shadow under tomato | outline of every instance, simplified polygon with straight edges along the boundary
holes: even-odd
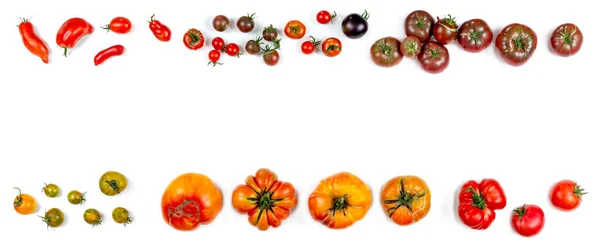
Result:
[[[455,192],[455,194],[453,200],[453,212],[455,220],[458,223],[463,223],[459,216],[458,212],[459,202],[458,196],[459,196],[462,189],[462,187],[460,184]],[[462,226],[464,226],[463,224]],[[466,229],[466,226],[465,227]]]

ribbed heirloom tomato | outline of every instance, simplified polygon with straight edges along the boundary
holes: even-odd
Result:
[[[258,170],[254,176],[248,176],[245,181],[246,184],[238,185],[233,192],[232,197],[232,203],[235,210],[242,214],[247,214],[249,223],[255,226],[260,230],[267,230],[270,226],[275,228],[280,226],[284,220],[288,218],[292,209],[297,205],[297,200],[295,188],[291,183],[280,181],[275,173],[268,169],[263,168]]]
[[[404,226],[410,225],[416,223],[424,218],[430,210],[431,204],[431,193],[428,186],[424,180],[416,176],[398,176],[388,181],[384,186],[381,192],[381,204],[387,214],[396,224]]]
[[[458,212],[459,217],[463,223],[473,229],[480,230],[487,229],[494,222],[496,214],[494,210],[500,210],[505,208],[507,202],[504,190],[496,180],[487,178],[489,179],[484,179],[479,183],[473,180],[467,181],[462,187],[458,196],[459,203]]]
[[[193,173],[186,173],[177,177],[168,185],[163,194],[161,204],[163,217],[166,223],[175,229],[181,231],[190,231],[196,229],[202,224],[206,225],[212,222],[217,216],[222,209],[223,203],[223,197],[221,192],[211,179],[203,174]]]
[[[308,200],[308,205],[310,213],[313,219],[332,229],[343,229],[349,227],[365,217],[372,204],[372,195],[369,186],[358,177],[348,172],[340,172],[323,179],[311,194]]]

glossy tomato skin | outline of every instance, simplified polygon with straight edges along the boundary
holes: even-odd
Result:
[[[526,63],[534,53],[537,47],[537,35],[532,29],[525,25],[517,23],[508,25],[500,31],[496,39],[495,45],[503,60],[507,63],[513,66],[520,66]]]
[[[40,58],[44,64],[49,64],[49,51],[46,44],[35,32],[34,26],[30,21],[26,19],[22,19],[22,21],[19,25],[19,31],[24,45],[30,53]]]
[[[264,40],[267,41],[271,42],[276,40],[278,36],[278,32],[276,28],[271,24],[263,29],[262,35]]]
[[[572,211],[580,206],[583,195],[587,194],[583,188],[575,182],[571,180],[561,180],[555,184],[552,188],[550,192],[550,200],[553,206],[562,211]]]
[[[226,54],[233,57],[235,56],[239,57],[241,55],[240,48],[237,44],[234,43],[230,43],[226,45],[225,50]]]
[[[390,217],[394,223],[402,226],[406,226],[414,224],[426,217],[430,210],[431,206],[431,192],[427,184],[422,178],[415,176],[398,176],[388,181],[383,187],[381,194],[381,204],[388,217]]]
[[[347,228],[359,221],[363,219],[369,210],[372,204],[372,195],[369,186],[354,174],[347,172],[340,172],[323,179],[310,195],[308,201],[308,205],[311,216],[316,221],[331,229],[342,229]]]
[[[280,57],[279,52],[275,49],[271,49],[273,50],[268,50],[263,53],[263,61],[269,66],[273,66],[277,65],[280,59]]]
[[[350,14],[344,18],[341,25],[342,27],[342,31],[347,38],[354,39],[358,39],[364,36],[368,31],[368,27],[369,27],[368,23],[369,13],[365,10],[362,16],[356,13]]]
[[[267,230],[271,227],[278,227],[290,216],[291,210],[295,208],[297,204],[296,190],[291,183],[280,181],[274,172],[266,168],[262,168],[257,171],[255,175],[246,177],[245,184],[238,185],[234,190],[232,196],[232,203],[235,210],[241,214],[247,214],[249,223],[262,231]]]
[[[120,45],[114,45],[112,46],[107,48],[97,53],[94,59],[94,63],[96,67],[97,66],[103,63],[108,59],[115,56],[119,56],[123,54],[125,50],[124,46]]]
[[[166,42],[170,41],[171,37],[171,32],[170,28],[158,20],[154,19],[155,15],[152,15],[149,22],[149,27],[156,39],[162,42]]]
[[[194,230],[200,226],[209,224],[215,219],[222,209],[223,203],[223,197],[221,192],[211,179],[203,174],[193,173],[186,173],[177,177],[168,185],[163,194],[161,202],[162,212],[164,221],[173,228],[180,231],[189,231]]]
[[[455,42],[458,32],[458,26],[455,20],[455,18],[449,15],[441,19],[439,17],[435,24],[433,30],[433,35],[437,42],[445,45]]]
[[[494,221],[496,216],[495,210],[502,210],[506,205],[506,197],[503,189],[497,180],[487,178],[478,183],[474,180],[467,181],[461,188],[458,197],[459,202],[458,215],[461,221],[467,226],[476,230],[484,230],[490,227]]]
[[[400,48],[401,43],[398,39],[394,37],[389,36],[387,37],[381,38],[376,41],[372,45],[370,49],[371,57],[375,64],[381,67],[391,67],[399,64],[403,58]]]
[[[413,36],[408,36],[401,42],[400,49],[403,56],[409,58],[414,58],[418,56],[422,49],[422,44],[419,40],[419,39]]]
[[[449,65],[450,57],[447,48],[443,45],[434,41],[429,41],[422,46],[422,49],[418,56],[419,63],[422,68],[428,73],[437,74],[443,72]]]
[[[566,23],[561,25],[556,28],[552,34],[550,41],[550,45],[553,52],[559,56],[566,57],[572,56],[579,52],[583,43],[583,35],[580,29],[574,24],[570,23]]]
[[[246,53],[253,55],[256,55],[260,53],[261,49],[261,44],[262,36],[260,36],[256,39],[254,39],[248,40],[245,46]]]
[[[301,21],[297,20],[290,20],[285,26],[284,32],[286,36],[290,38],[291,39],[300,39],[304,37],[306,33],[306,27]]]
[[[254,14],[248,14],[247,16],[243,16],[238,19],[236,23],[237,28],[243,33],[248,33],[252,31],[255,27]]]
[[[42,218],[42,221],[46,223],[48,227],[55,228],[59,227],[64,223],[65,217],[64,213],[60,209],[56,208],[52,208],[48,210],[47,210],[45,214]]]
[[[334,10],[333,16],[329,11],[323,10],[319,12],[318,11],[316,18],[318,23],[323,24],[333,23],[333,19],[337,16],[337,14]]]
[[[22,215],[27,215],[31,214],[35,212],[37,208],[37,203],[34,197],[28,194],[26,194],[22,193],[20,189],[15,187],[14,189],[18,190],[20,192],[19,193],[15,198],[13,202],[13,206],[16,212]]]
[[[480,52],[487,48],[491,43],[494,37],[493,32],[489,26],[484,20],[480,19],[470,19],[462,24],[459,30],[457,37],[458,44],[467,52],[476,53]]]
[[[109,31],[111,31],[118,34],[126,34],[130,32],[132,28],[132,24],[130,20],[127,18],[119,16],[120,17],[117,17],[113,18],[109,24],[102,27],[102,29]]]
[[[68,49],[72,48],[84,37],[94,32],[94,27],[88,22],[82,18],[74,17],[76,18],[71,18],[64,22],[59,29],[56,36],[56,44],[60,47],[64,49],[63,56],[67,56]]]
[[[184,44],[188,49],[193,50],[197,50],[203,47],[205,41],[203,33],[197,29],[193,28],[187,31],[184,35],[183,40]]]
[[[116,171],[107,171],[100,177],[99,182],[99,187],[102,193],[108,196],[114,196],[121,193],[126,189],[128,185],[128,181],[126,177],[122,174]]]
[[[419,39],[420,43],[424,43],[430,40],[433,33],[434,20],[432,16],[427,12],[423,10],[417,10],[412,12],[406,17],[404,25],[405,31],[406,36],[413,36]]]
[[[219,32],[223,32],[227,30],[228,29],[230,25],[230,21],[229,18],[224,15],[217,15],[213,20],[212,25],[215,30]]]
[[[543,211],[539,206],[531,204],[526,204],[514,210],[513,211],[513,215],[511,221],[512,226],[515,231],[522,236],[527,237],[531,237],[539,234],[542,230],[545,224],[545,215]]]
[[[321,45],[321,49],[325,56],[329,57],[333,57],[337,56],[341,53],[342,49],[342,44],[340,40],[334,37],[331,37],[324,40]]]
[[[218,62],[220,60],[221,54],[219,51],[219,50],[214,49],[210,51],[209,52],[208,57],[210,62],[213,63]]]
[[[215,37],[211,42],[212,47],[217,50],[222,51],[226,50],[225,49],[225,41],[220,37]]]
[[[310,36],[311,40],[303,42],[301,46],[301,51],[305,54],[311,54],[316,51],[320,51],[316,48],[321,44],[321,41],[316,40],[313,36]]]

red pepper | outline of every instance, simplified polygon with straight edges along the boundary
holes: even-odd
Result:
[[[483,179],[480,184],[473,180],[471,180],[465,183],[462,187],[458,196],[459,201],[458,212],[460,218],[463,223],[473,229],[480,230],[487,229],[492,224],[496,217],[495,210],[503,209],[506,205],[506,196],[500,184],[495,179]]]
[[[113,57],[114,56],[119,56],[123,54],[125,50],[125,48],[121,45],[115,45],[101,51],[95,56],[94,60],[94,64],[97,66],[102,63],[109,58]]]
[[[34,27],[31,22],[26,19],[22,19],[22,21],[19,25],[19,31],[21,35],[23,43],[28,50],[34,55],[39,57],[44,63],[49,64],[49,52],[47,47],[45,43],[35,32]]]
[[[170,41],[171,37],[171,31],[167,26],[163,24],[159,21],[155,19],[154,20],[155,15],[152,15],[150,20],[149,23],[149,27],[152,32],[154,35],[159,41],[166,42]]]
[[[65,50],[63,54],[66,58],[68,50],[74,47],[78,42],[82,38],[87,35],[93,33],[94,27],[89,23],[85,20],[81,18],[72,18],[65,21],[58,31],[56,39],[57,44]]]

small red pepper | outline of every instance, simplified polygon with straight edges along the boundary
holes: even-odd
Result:
[[[95,56],[94,61],[95,66],[97,66],[101,64],[106,60],[114,56],[119,56],[123,54],[125,50],[125,48],[121,45],[115,45],[101,51]]]
[[[94,27],[90,23],[85,20],[81,18],[71,18],[64,22],[58,31],[56,39],[57,45],[65,50],[63,54],[66,58],[68,50],[74,47],[78,42],[82,38],[87,35],[93,33]]]

